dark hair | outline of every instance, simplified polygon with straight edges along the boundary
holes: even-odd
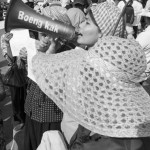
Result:
[[[78,8],[84,12],[84,10],[85,6],[81,4],[77,3],[73,5],[74,8]]]
[[[34,8],[34,2],[26,2],[25,4],[32,8]]]
[[[149,17],[145,17],[145,19],[146,25],[150,25],[150,18]]]
[[[94,3],[98,3],[98,0],[91,0],[93,4]]]

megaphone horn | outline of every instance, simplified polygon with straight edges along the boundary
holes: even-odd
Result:
[[[35,11],[31,8],[25,4],[20,0],[11,0],[7,13],[5,21],[5,31],[8,32],[12,30],[13,29],[22,28],[29,29],[35,31],[42,32],[48,34],[55,35],[61,38],[63,38],[67,40],[70,40],[74,38],[75,36],[75,29],[73,26],[65,24],[60,21],[52,19],[46,16],[40,14]]]

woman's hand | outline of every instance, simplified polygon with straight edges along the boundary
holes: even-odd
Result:
[[[12,54],[9,41],[10,41],[10,40],[13,36],[13,34],[9,32],[4,34],[1,36],[1,45],[2,53],[5,58],[6,54],[11,58],[13,57]]]
[[[7,52],[8,54],[8,49],[10,49],[10,43],[9,42],[10,40],[13,36],[13,34],[9,32],[7,33],[2,35],[1,38],[1,48],[4,56]]]
[[[24,47],[20,50],[19,55],[19,56],[22,60],[27,61],[27,49]]]
[[[3,42],[7,44],[9,44],[10,39],[13,37],[13,34],[9,32],[7,33],[6,33],[1,36],[1,42]]]
[[[37,51],[46,52],[44,53],[50,54],[55,53],[56,49],[56,38],[54,41],[54,37],[52,37],[49,35],[45,36],[40,36],[40,41],[36,41],[36,47]]]

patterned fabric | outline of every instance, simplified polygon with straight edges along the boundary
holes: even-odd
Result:
[[[49,98],[42,92],[37,84],[30,80],[31,84],[29,89],[28,92],[25,103],[25,112],[30,118],[39,122],[60,122],[62,119],[63,113],[61,111],[53,101]]]
[[[67,9],[60,6],[54,6],[50,7],[52,6],[48,6],[46,7],[42,10],[42,14],[44,14],[44,15],[49,17],[60,21],[66,24],[71,24],[71,23],[66,13],[67,13]]]
[[[25,111],[27,115],[31,117],[31,119],[41,122],[60,122],[62,119],[63,114],[61,111],[53,101],[46,96],[34,82],[32,82],[29,91],[30,93],[27,94],[27,96],[25,104]],[[68,11],[64,8],[59,6],[46,6],[42,11],[43,14],[51,18],[56,19],[64,23],[69,24],[70,24],[70,21],[66,13]]]
[[[7,52],[7,46],[9,46],[5,41],[4,39],[5,37],[4,33],[1,37],[1,47],[3,56],[5,56],[5,55]]]
[[[8,50],[9,52],[10,46],[9,41],[12,37],[12,34],[10,33],[5,33],[7,34],[3,34],[1,37],[1,44],[2,54],[9,63],[11,63],[11,60],[7,54]]]
[[[83,23],[81,22],[85,21],[85,14],[82,12],[84,11],[82,11],[78,8],[70,8],[67,12],[67,14],[71,22],[72,26],[75,26],[73,27],[78,28],[80,23]]]
[[[113,4],[113,3],[104,2],[102,3],[101,3],[95,6],[92,6],[91,9],[94,17],[103,35],[103,36],[112,35],[112,33],[119,17],[121,13],[118,7]],[[117,36],[121,37],[123,28],[123,23],[122,18],[119,23],[115,33],[114,35]]]
[[[48,55],[41,53],[39,53],[33,57],[33,65],[34,67],[33,72],[36,78],[36,80],[43,92],[53,99],[63,112],[67,112],[71,117],[86,128],[96,133],[112,137],[143,137],[150,136],[150,98],[146,91],[142,87],[139,83],[145,79],[146,59],[141,47],[136,41],[117,37],[107,36],[98,40],[98,41],[89,51],[85,51],[82,49],[69,51],[58,54]]]
[[[63,7],[67,7],[65,6],[70,4],[70,0],[60,0],[61,6]]]

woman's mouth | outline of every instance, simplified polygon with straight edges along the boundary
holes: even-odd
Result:
[[[77,37],[78,36],[82,36],[82,34],[78,32],[76,32]]]
[[[78,36],[82,36],[82,33],[77,29],[76,28],[75,34]]]

